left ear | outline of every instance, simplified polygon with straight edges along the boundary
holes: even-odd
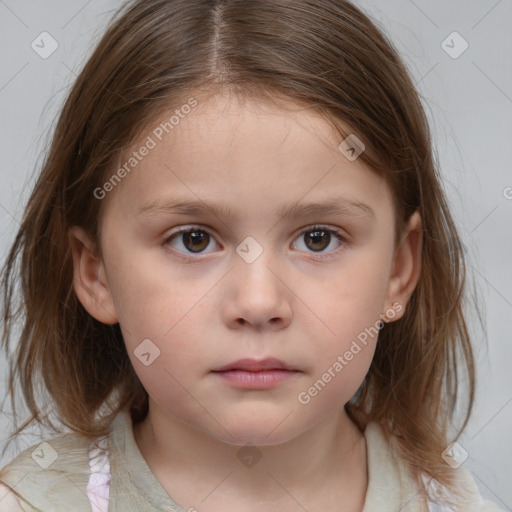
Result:
[[[390,277],[386,302],[386,307],[388,311],[391,307],[394,312],[393,318],[382,318],[386,322],[395,321],[402,317],[405,312],[405,308],[419,280],[421,271],[422,236],[422,219],[417,209],[410,217],[405,228],[399,244],[395,251],[393,263],[393,268]]]

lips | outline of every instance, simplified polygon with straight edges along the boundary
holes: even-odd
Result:
[[[271,358],[260,360],[246,358],[238,360],[212,370],[212,373],[222,382],[239,389],[251,391],[262,391],[277,387],[294,378],[302,372],[297,370],[279,359]]]
[[[230,363],[221,367],[215,368],[212,372],[223,372],[236,370],[254,372],[259,372],[275,370],[283,370],[296,371],[296,369],[282,361],[275,358],[268,358],[260,360],[245,358]]]

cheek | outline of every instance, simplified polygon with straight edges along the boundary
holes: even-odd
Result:
[[[312,375],[297,397],[298,402],[303,405],[310,405],[316,410],[330,410],[348,402],[356,392],[365,378],[373,359],[380,330],[381,301],[376,299],[374,295],[360,292],[356,294],[345,293],[340,299],[339,295],[329,303],[325,302],[325,307],[322,311],[322,319],[329,329],[322,329],[323,336],[318,335],[318,321],[316,335],[312,323],[308,328],[313,343],[309,346],[312,363]]]
[[[187,279],[167,267],[144,261],[144,257],[136,257],[133,253],[131,258],[120,258],[116,261],[115,278],[113,289],[114,301],[118,313],[120,326],[128,353],[137,374],[148,391],[157,386],[165,388],[167,394],[179,389],[177,382],[184,384],[193,377],[197,377],[204,368],[199,364],[203,355],[205,325],[212,321],[208,313],[208,291],[214,284],[211,279]]]
[[[324,374],[324,381],[329,381],[327,387],[333,391],[343,389],[344,397],[348,400],[360,385],[370,366],[381,326],[380,319],[384,312],[389,274],[390,257],[384,247],[379,253],[358,251],[344,261],[345,265],[322,284],[321,288],[312,280],[307,288],[301,288],[301,296],[318,297],[311,307],[319,318],[310,314],[307,329],[314,337],[315,325],[318,333],[315,338],[315,356],[317,360],[315,367],[315,378],[320,379]]]
[[[211,420],[202,404],[205,401],[196,399],[196,395],[202,396],[194,385],[198,379],[194,366],[188,366],[181,361],[173,358],[171,351],[166,348],[156,360],[146,367],[132,352],[130,358],[135,371],[144,388],[149,395],[151,400],[155,402],[163,409],[168,411],[190,425],[209,425]]]
[[[200,417],[204,412],[191,398],[195,394],[196,384],[201,381],[208,368],[205,356],[203,331],[198,326],[187,302],[185,299],[178,302],[167,302],[167,306],[163,306],[157,301],[134,307],[132,317],[121,327],[127,351],[133,367],[143,386],[153,400],[166,409],[172,410],[184,418]]]
[[[128,255],[121,255],[112,260],[116,262],[112,273],[111,286],[114,302],[119,318],[119,323],[128,335],[128,339],[144,337],[161,339],[168,336],[178,322],[192,312],[197,305],[200,298],[204,296],[208,289],[208,282],[198,279],[186,279],[177,270],[177,266],[168,265],[162,248],[162,254],[153,254],[149,251],[132,252]],[[131,344],[137,340],[130,339]]]
[[[307,385],[302,387],[296,398],[301,407],[314,409],[318,411],[328,411],[333,410],[349,402],[359,388],[369,370],[374,353],[374,346],[369,345],[365,347],[361,345],[358,353],[352,354],[352,358],[349,362],[343,354],[333,356],[317,375]]]
[[[338,338],[346,340],[352,339],[367,328],[372,327],[379,319],[384,310],[389,280],[389,270],[390,258],[384,253],[379,257],[371,253],[367,254],[360,252],[351,256],[351,260],[347,259],[342,267],[323,283],[320,291],[315,283],[311,282],[309,289],[302,292],[305,296],[314,297],[319,296],[316,307],[319,315],[327,326],[333,339]]]

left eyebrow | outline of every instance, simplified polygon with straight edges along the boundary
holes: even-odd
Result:
[[[339,215],[351,217],[376,217],[374,210],[366,203],[339,196],[330,198],[321,202],[297,203],[274,209],[273,213],[278,218],[284,220],[292,218],[301,218],[326,215]],[[217,204],[199,200],[192,200],[176,198],[163,201],[152,201],[137,208],[136,215],[159,216],[172,214],[181,215],[196,216],[207,213],[213,214],[218,217],[224,217],[233,221],[239,220],[240,216],[225,205]]]
[[[371,217],[375,218],[375,213],[373,209],[365,203],[359,201],[355,201],[344,197],[334,197],[321,202],[297,203],[274,211],[278,218],[284,219],[329,215],[339,215],[351,217]]]

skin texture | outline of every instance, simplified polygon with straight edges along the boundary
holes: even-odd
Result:
[[[394,241],[394,210],[391,195],[384,180],[358,160],[350,161],[337,149],[341,141],[324,119],[291,103],[288,110],[220,95],[201,102],[107,195],[101,229],[102,259],[88,235],[78,226],[69,231],[75,267],[74,285],[78,298],[90,314],[107,325],[119,322],[131,361],[150,398],[149,416],[134,428],[136,441],[151,470],[178,504],[202,510],[299,510],[299,504],[309,510],[362,510],[367,486],[366,448],[363,436],[342,408],[363,382],[374,353],[377,337],[368,337],[368,343],[306,405],[298,400],[349,348],[358,335],[375,324],[386,312],[393,311],[394,321],[401,317],[418,280],[421,261],[421,220],[417,212],[411,218],[401,241]],[[299,370],[279,386],[264,390],[238,389],[211,372],[215,368],[241,358],[276,357]],[[276,215],[274,209],[299,203],[322,202],[335,195],[370,205],[375,215],[328,213],[286,218]],[[237,219],[208,212],[191,215],[165,213],[137,214],[137,209],[151,201],[165,201],[175,197],[224,205]],[[235,251],[249,235],[264,251],[250,264]],[[146,338],[161,352],[149,366],[144,366],[134,352]],[[250,468],[241,463],[236,453],[246,444],[257,445],[262,458]],[[181,226],[203,234],[202,252],[194,253],[194,245],[180,234],[166,242]],[[324,228],[338,229],[345,241],[339,242],[333,234],[311,244],[312,227],[319,224]],[[150,129],[133,148],[151,134]]]

